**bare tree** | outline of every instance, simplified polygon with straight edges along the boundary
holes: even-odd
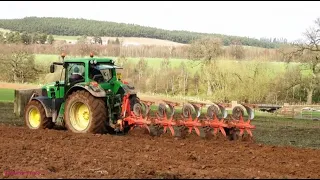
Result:
[[[145,80],[147,79],[146,75],[148,67],[148,62],[143,58],[141,58],[138,62],[135,67],[135,72],[138,76],[137,81],[136,79],[136,83],[138,86],[139,90],[144,90],[145,88],[146,82]]]
[[[35,68],[34,55],[24,50],[19,48],[20,49],[14,49],[12,53],[8,54],[2,54],[1,57],[2,62],[0,66],[1,71],[4,71],[1,73],[5,73],[9,75],[10,79],[8,79],[8,81],[12,81],[16,83],[22,82],[21,83],[27,82],[25,81],[31,82],[37,78],[37,73],[38,75],[41,71]]]
[[[164,87],[166,95],[168,95],[169,87],[169,82],[170,76],[169,78],[169,73],[171,70],[171,66],[169,58],[166,58],[161,61],[160,66],[161,74],[158,75],[162,78],[159,78],[165,81],[161,83],[163,83],[165,87]]]
[[[243,46],[242,45],[240,41],[236,40],[234,41],[233,41],[230,47],[230,51],[231,51],[230,53],[234,59],[243,59],[245,55]]]
[[[197,40],[192,43],[190,48],[189,51],[189,58],[195,60],[202,60],[206,63],[208,63],[220,56],[223,52],[222,47],[222,42],[220,39],[216,38],[210,38],[204,38]]]
[[[182,90],[182,92],[184,96],[186,95],[188,88],[187,89],[188,85],[189,75],[188,70],[186,64],[182,61],[180,65],[180,72],[179,79],[181,79],[181,81],[179,81],[180,90],[181,88]]]
[[[303,84],[307,91],[307,104],[312,104],[312,100],[315,89],[320,85],[320,46],[319,48],[320,40],[320,18],[318,18],[315,22],[315,26],[312,27],[306,30],[304,34],[305,38],[304,41],[300,41],[296,43],[293,44],[294,50],[288,53],[285,53],[285,61],[290,62],[294,61],[298,61],[300,62],[302,67],[304,67],[304,70],[308,70],[312,72],[306,78]]]
[[[197,40],[196,41],[192,43],[190,48],[189,51],[189,58],[195,60],[201,60],[201,70],[204,75],[205,79],[207,83],[207,95],[210,96],[213,94],[212,89],[212,82],[214,79],[213,75],[212,77],[212,71],[214,74],[214,72],[216,68],[216,64],[215,60],[223,53],[222,45],[222,41],[220,39],[214,38],[205,38]]]

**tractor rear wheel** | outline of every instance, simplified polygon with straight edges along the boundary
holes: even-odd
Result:
[[[26,106],[25,110],[24,119],[25,122],[28,128],[33,129],[44,129],[48,128],[49,129],[53,128],[54,124],[51,119],[51,118],[46,117],[45,109],[44,108],[40,102],[36,100],[31,100]]]
[[[64,116],[66,127],[73,132],[78,133],[105,133],[106,129],[105,121],[109,120],[107,116],[107,111],[105,103],[103,99],[94,97],[88,92],[84,90],[79,90],[74,92],[67,98],[65,106],[65,118]]]

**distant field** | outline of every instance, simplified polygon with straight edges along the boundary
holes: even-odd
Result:
[[[57,40],[76,40],[81,36],[67,36],[53,35],[54,39]]]
[[[185,44],[173,42],[173,41],[157,39],[150,38],[130,37],[118,37],[119,41],[122,42],[123,45],[129,44],[132,45],[149,45],[166,46],[170,46],[168,45],[176,46],[180,46],[185,45]],[[108,39],[113,40],[117,39],[115,38],[117,37],[102,37],[103,42],[104,41],[107,41]]]
[[[235,70],[240,71],[245,68],[249,67],[249,66],[253,68],[257,65],[262,66],[266,69],[268,69],[268,76],[272,77],[277,74],[281,72],[284,72],[286,68],[286,63],[280,62],[261,62],[261,64],[257,64],[257,62],[251,61],[245,61],[223,60],[217,60],[218,64],[223,70],[228,71],[233,71]],[[178,68],[181,64],[181,62],[185,62],[186,66],[188,67],[189,71],[193,73],[200,70],[199,62],[185,59],[170,59],[171,66],[174,68]],[[36,57],[36,63],[44,64],[45,65],[49,67],[49,64],[53,62],[54,61],[58,61],[60,57],[58,56],[60,55],[41,54],[37,54]],[[163,60],[163,58],[144,58],[148,61],[148,66],[154,68],[159,69],[160,65]],[[141,58],[133,58],[129,57],[127,58],[129,62],[137,63],[140,59]],[[117,57],[107,57],[114,59],[117,63]],[[294,62],[288,66],[295,66]],[[65,58],[71,58],[73,57],[68,56]]]
[[[0,32],[7,33],[5,32],[9,32],[11,31],[6,29],[0,28]]]
[[[157,39],[149,38],[131,37],[118,37],[119,41],[125,46],[126,45],[148,45],[167,46],[181,46],[186,44],[177,43],[172,41]],[[62,36],[54,35],[54,38],[57,40],[61,40],[72,41],[77,40],[77,39],[82,36]],[[115,41],[117,37],[102,37],[102,39],[104,43],[108,41],[108,39]],[[94,38],[92,37],[87,37],[90,38]]]

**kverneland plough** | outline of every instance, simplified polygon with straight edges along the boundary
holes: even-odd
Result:
[[[185,137],[185,135],[190,134],[194,131],[198,136],[205,137],[210,134],[217,137],[219,131],[224,136],[232,140],[244,137],[246,131],[250,138],[253,137],[251,130],[256,128],[249,123],[254,117],[254,105],[245,104],[241,104],[234,107],[230,116],[228,114],[226,109],[231,107],[231,104],[219,103],[208,104],[191,102],[183,104],[181,110],[181,115],[177,116],[175,113],[176,107],[180,106],[181,107],[179,103],[167,101],[164,101],[158,105],[156,111],[151,111],[151,106],[155,104],[155,102],[145,101],[141,101],[133,105],[133,111],[129,111],[130,107],[130,103],[123,102],[123,114],[125,118],[123,120],[129,124],[131,128],[140,127],[147,129],[150,134],[156,136],[169,132],[173,136]],[[245,122],[244,109],[248,112],[247,120]],[[202,111],[206,107],[206,115],[201,115]]]

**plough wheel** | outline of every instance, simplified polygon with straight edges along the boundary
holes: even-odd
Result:
[[[164,118],[165,113],[167,117],[168,118],[169,118],[173,116],[174,114],[174,108],[169,104],[164,103],[160,103],[158,107],[158,115],[162,118]]]
[[[217,118],[219,114],[219,110],[220,111],[218,107],[214,105],[210,105],[207,110],[207,117],[211,119],[210,120],[214,118],[214,116],[215,114]]]
[[[139,103],[135,103],[133,107],[133,111],[136,116],[146,116],[147,112],[147,108],[145,104],[141,102],[137,102]]]
[[[235,106],[232,111],[232,117],[237,120],[241,119],[240,118],[241,115],[243,118],[244,115],[244,111],[241,106]]]
[[[182,114],[184,118],[189,118],[189,114],[190,115],[194,118],[195,118],[194,115],[197,117],[199,117],[201,114],[200,108],[196,107],[198,106],[193,106],[192,104],[186,103],[188,104],[184,104],[182,108]]]

